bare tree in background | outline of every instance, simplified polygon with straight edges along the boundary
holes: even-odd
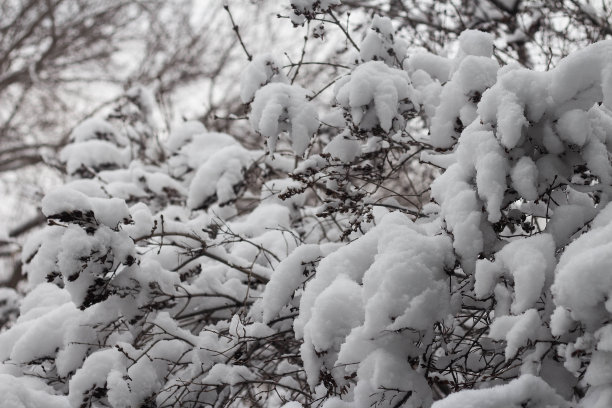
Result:
[[[137,83],[152,86],[160,100],[171,103],[169,95],[179,87],[197,80],[216,81],[232,55],[236,39],[222,33],[232,32],[220,6],[212,2],[194,19],[194,4],[189,0],[174,0],[170,2],[155,0],[139,2],[128,0],[114,0],[101,2],[89,0],[10,1],[0,5],[0,146],[0,172],[19,169],[43,161],[43,148],[56,149],[64,145],[71,128],[78,120],[97,111],[116,98],[119,90],[126,84]],[[76,107],[82,116],[75,121],[74,116],[65,114]]]

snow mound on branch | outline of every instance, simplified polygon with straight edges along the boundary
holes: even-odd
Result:
[[[395,32],[391,20],[386,17],[382,17],[375,15],[372,21],[371,27],[360,46],[360,58],[364,61],[381,60],[390,66],[401,66],[402,62],[406,56],[408,45],[406,41],[395,38]]]
[[[555,265],[555,245],[551,234],[541,234],[511,242],[495,255],[495,261],[492,266],[488,260],[479,260],[476,265],[475,282],[475,294],[481,298],[485,297],[491,294],[498,279],[503,275],[510,277],[514,280],[514,299],[511,309],[512,313],[519,314],[534,306],[545,287],[545,284],[550,285],[553,279],[553,272]]]
[[[333,157],[338,159],[344,163],[349,163],[352,161],[362,153],[362,146],[361,142],[350,137],[349,132],[344,132],[337,135],[324,147],[324,153],[330,154]]]
[[[477,118],[476,103],[479,95],[495,83],[499,66],[496,61],[484,56],[474,56],[468,55],[461,62],[448,83],[444,86],[440,95],[440,101],[431,120],[431,133],[430,138],[433,145],[440,148],[449,148],[456,142],[462,130]]]
[[[200,121],[185,121],[173,126],[168,139],[165,144],[171,152],[177,152],[182,147],[190,142],[198,135],[204,134],[208,131]]]
[[[538,196],[537,185],[539,172],[536,164],[529,156],[522,156],[511,169],[510,174],[512,185],[519,194],[527,200],[535,200]]]
[[[5,407],[9,408],[71,408],[71,405],[66,397],[54,395],[54,390],[43,382],[32,377],[15,377],[11,375],[0,373],[0,400]]]
[[[410,74],[412,79],[415,72],[420,71],[427,74],[432,79],[436,80],[440,83],[446,83],[450,78],[452,70],[452,60],[438,55],[425,52],[417,52],[409,57],[404,63],[404,67]]]
[[[490,327],[489,337],[495,340],[506,340],[505,356],[507,360],[515,357],[519,349],[527,345],[528,341],[532,341],[536,340],[542,323],[538,313],[536,309],[529,309],[523,314],[516,316],[504,316],[496,317]]]
[[[59,214],[63,212],[70,212],[79,211],[86,212],[92,210],[90,201],[88,196],[78,191],[65,187],[58,187],[46,194],[42,201],[42,212],[47,217]]]
[[[267,138],[267,147],[272,154],[275,150],[280,132],[288,132],[294,152],[299,156],[303,155],[307,148],[311,137],[319,127],[318,115],[313,104],[307,101],[306,90],[298,86],[279,83],[272,83],[263,87],[256,92],[249,118],[254,129]]]
[[[195,209],[207,207],[216,200],[221,203],[225,203],[229,202],[236,197],[237,192],[242,188],[244,179],[243,175],[248,166],[252,164],[254,160],[252,152],[248,151],[239,145],[233,145],[221,149],[212,157],[199,167],[190,185],[187,201],[188,208]]]
[[[350,113],[353,124],[368,131],[378,125],[386,132],[390,131],[394,120],[401,118],[401,110],[408,109],[407,102],[411,102],[413,98],[413,92],[408,75],[405,71],[389,67],[383,61],[370,61],[358,66],[350,75],[339,80],[335,87],[335,97],[338,103]]]
[[[94,352],[86,359],[81,368],[79,368],[69,382],[69,399],[72,406],[80,406],[86,396],[98,388],[104,388],[107,382],[107,378],[113,370],[124,371],[125,369],[124,355],[114,348]]]
[[[332,372],[338,384],[343,384],[345,376],[356,370],[366,370],[368,355],[378,349],[382,349],[397,336],[407,343],[413,333],[427,333],[436,321],[443,320],[450,312],[450,300],[444,269],[455,263],[450,240],[445,235],[431,236],[403,215],[394,213],[386,216],[379,225],[357,240],[325,257],[320,263],[314,278],[307,284],[300,302],[300,313],[293,326],[298,338],[305,338],[301,351],[309,383],[313,386],[318,383],[320,370],[330,370],[338,365],[342,368]],[[416,345],[395,350],[393,359],[400,361],[417,352]],[[358,369],[356,362],[362,362]],[[379,367],[383,370],[392,367]]]
[[[442,400],[435,402],[431,408],[500,408],[541,407],[569,408],[571,405],[558,395],[545,381],[538,377],[528,374],[526,374],[506,384],[497,386],[487,389],[471,390],[467,390],[452,394]]]
[[[552,289],[556,305],[564,307],[571,311],[571,316],[575,321],[582,322],[592,328],[596,328],[611,317],[612,311],[612,304],[610,300],[612,293],[612,277],[609,272],[612,267],[612,260],[608,255],[612,249],[612,222],[603,226],[597,227],[582,235],[568,246],[559,261],[555,274],[555,279]]]
[[[484,93],[478,108],[478,112],[483,122],[497,125],[498,137],[504,146],[509,149],[516,147],[522,139],[529,123],[538,122],[547,114],[560,117],[561,124],[557,124],[560,136],[566,142],[581,146],[588,142],[590,135],[589,128],[584,115],[575,110],[589,110],[597,100],[609,100],[612,91],[606,86],[608,67],[612,62],[612,41],[602,41],[574,53],[560,61],[557,67],[547,72],[538,72],[518,68],[501,72],[496,84]]]
[[[105,120],[100,118],[94,117],[85,120],[76,126],[70,134],[70,140],[75,143],[79,143],[91,140],[102,140],[114,143],[118,143],[120,138],[119,134],[112,124]]]
[[[54,189],[46,194],[42,201],[42,213],[49,218],[69,216],[72,215],[77,218],[86,217],[88,212],[92,212],[91,221],[96,221],[111,228],[116,228],[119,224],[129,222],[130,216],[128,208],[124,200],[117,198],[106,198],[90,197],[78,191],[66,186],[62,186]]]
[[[491,131],[468,128],[462,135],[456,154],[458,164],[466,174],[476,177],[476,185],[479,198],[485,202],[489,221],[494,222],[498,221],[501,216],[500,211],[506,188],[506,178],[508,167],[504,152],[502,148]]]
[[[275,268],[274,272],[264,291],[262,300],[263,314],[263,320],[266,324],[281,311],[282,307],[288,303],[293,293],[306,279],[309,274],[305,274],[305,264],[314,261],[323,256],[320,245],[308,244],[297,248]]]
[[[281,70],[281,66],[277,60],[270,54],[261,54],[254,57],[241,74],[240,85],[240,96],[243,103],[248,103],[252,101],[256,93],[261,87],[273,82],[288,83],[289,81],[285,74]]]
[[[459,44],[460,50],[458,56],[459,60],[465,56],[480,56],[489,58],[493,55],[494,37],[492,34],[477,30],[464,30],[459,37]]]
[[[79,313],[67,294],[53,284],[43,283],[30,292],[23,300],[21,308],[21,315],[17,320],[13,328],[0,334],[0,360],[10,359],[17,363],[24,363],[40,358],[51,356],[55,353],[56,349],[62,347],[64,334],[68,327],[75,324]],[[39,341],[42,337],[46,338],[44,342]]]
[[[202,382],[206,384],[225,384],[234,385],[238,383],[255,379],[254,373],[244,366],[223,364],[219,363],[214,365]]]
[[[129,151],[120,149],[113,143],[102,140],[91,140],[70,144],[62,149],[59,156],[61,161],[66,163],[66,167],[68,174],[73,175],[83,168],[101,169],[110,168],[119,168],[126,167],[129,163]]]
[[[212,132],[198,132],[193,133],[184,139],[178,136],[181,132],[177,132],[177,142],[182,139],[182,143],[168,160],[168,164],[170,168],[170,175],[179,178],[187,176],[187,179],[193,177],[192,170],[197,169],[224,148],[231,146],[239,146],[239,144],[233,136],[224,133]]]
[[[297,193],[288,198],[282,199],[278,195],[290,191],[301,191],[301,184],[298,182],[289,178],[284,179],[273,179],[266,182],[262,188],[262,198],[267,201],[276,202],[289,208],[294,212],[303,207],[307,199],[307,195],[305,192]]]
[[[564,142],[578,146],[583,146],[586,142],[591,132],[590,125],[587,112],[579,109],[574,109],[564,113],[558,120],[556,126],[558,135]]]
[[[401,406],[410,407],[421,407],[430,406],[433,399],[428,385],[424,377],[415,371],[406,360],[380,349],[373,352],[360,364],[357,374],[359,380],[354,392],[354,402],[351,406],[359,408],[367,408],[380,405],[380,401],[389,402],[385,406],[392,407],[405,397],[405,403]]]
[[[482,220],[482,204],[479,200],[477,193],[469,183],[473,176],[473,171],[469,171],[456,162],[448,168],[446,172],[436,179],[431,185],[432,195],[441,206],[441,213],[448,229],[454,235],[453,246],[460,258],[464,270],[469,273],[473,272],[478,255],[483,251],[484,245],[483,233],[480,228]]]

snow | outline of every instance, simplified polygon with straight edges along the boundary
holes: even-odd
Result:
[[[585,374],[585,379],[591,386],[609,385],[612,381],[612,353],[605,351],[595,351],[590,364]]]
[[[318,115],[313,104],[306,99],[307,91],[299,86],[280,83],[271,83],[258,90],[252,103],[249,119],[254,129],[267,138],[267,147],[272,154],[275,150],[280,132],[288,132],[294,152],[299,156],[304,155],[312,136],[319,127]]]
[[[339,160],[344,163],[350,163],[362,153],[361,143],[357,140],[353,139],[348,135],[340,134],[334,137],[325,147],[324,152]]]
[[[235,232],[249,237],[261,235],[273,229],[289,229],[291,224],[290,217],[290,212],[288,208],[278,203],[271,202],[260,206],[253,210],[244,220],[237,222],[231,224],[231,228]]]
[[[114,370],[121,371],[125,371],[125,366],[124,357],[117,349],[111,348],[93,352],[85,361],[80,369],[79,368],[69,381],[69,393],[68,397],[72,406],[80,406],[83,398],[96,388],[106,386],[108,375]]]
[[[547,224],[546,231],[551,233],[558,245],[566,245],[571,241],[571,237],[576,233],[589,221],[595,216],[595,209],[581,205],[571,204],[569,205],[564,205],[555,209],[552,215],[550,222]]]
[[[112,167],[119,168],[128,166],[129,160],[129,152],[126,150],[120,150],[115,144],[101,140],[88,140],[83,142],[71,144],[63,148],[59,156],[61,161],[65,162],[68,174],[74,174],[83,167],[88,168],[95,168],[99,169],[103,168]]]
[[[490,58],[493,54],[493,45],[494,37],[489,33],[476,30],[464,30],[459,37],[460,56],[462,55],[480,56]]]
[[[458,69],[453,74],[449,82],[444,85],[440,95],[440,100],[431,119],[431,129],[430,140],[434,146],[442,148],[449,148],[455,143],[460,133],[456,128],[459,121],[463,127],[467,127],[476,117],[476,111],[475,107],[467,109],[471,103],[469,100],[471,96],[480,93],[495,83],[498,66],[494,60],[483,57],[467,56],[459,65]]]
[[[608,318],[611,308],[607,300],[612,292],[612,278],[608,272],[612,266],[610,258],[606,255],[610,250],[610,242],[612,242],[612,224],[608,223],[583,234],[570,244],[566,248],[558,263],[555,273],[555,279],[552,289],[556,305],[566,307],[571,313],[571,318],[590,327],[598,328],[600,324]]]
[[[65,396],[53,395],[55,394],[52,388],[41,381],[31,377],[17,377],[10,375],[0,373],[0,400],[5,407],[9,408],[71,408],[71,405]]]
[[[10,350],[10,359],[16,363],[25,363],[40,358],[53,356],[57,348],[63,347],[63,337],[64,333],[78,318],[80,311],[76,309],[75,305],[71,303],[65,303],[65,304],[48,312],[36,319],[24,322],[25,330],[18,339],[13,339],[14,344],[6,344],[0,340],[0,343],[6,350]],[[42,337],[45,341],[41,342]]]
[[[496,254],[496,262],[492,263],[486,260],[479,260],[476,265],[476,284],[475,291],[476,295],[482,298],[490,294],[498,278],[504,274],[513,279],[515,296],[511,309],[514,314],[519,314],[534,306],[541,294],[546,284],[551,285],[553,278],[553,271],[556,263],[555,256],[555,247],[552,236],[548,234],[540,234],[519,240],[512,241]]]
[[[363,362],[361,366],[383,345],[377,343],[375,334],[387,331],[392,332],[406,328],[428,331],[435,321],[444,319],[450,312],[450,302],[443,269],[453,262],[450,240],[443,236],[428,236],[419,228],[402,215],[391,213],[382,219],[381,224],[371,229],[367,234],[348,245],[340,248],[320,261],[315,277],[306,286],[300,302],[300,314],[293,325],[296,335],[305,339],[301,352],[310,385],[318,383],[321,364],[329,369],[339,364]],[[322,350],[327,351],[323,357],[317,357]],[[341,372],[334,377],[340,382]]]
[[[369,408],[382,398],[390,402],[401,400],[409,391],[411,395],[403,406],[411,407],[428,406],[432,403],[431,391],[424,378],[413,370],[405,359],[399,359],[395,356],[382,350],[378,350],[369,355],[367,359],[360,365],[358,372],[359,381],[355,387],[354,396],[355,402],[351,405],[360,408]],[[390,390],[388,395],[384,398],[385,389]]]
[[[526,200],[535,200],[538,196],[537,186],[538,178],[538,169],[534,161],[529,156],[522,156],[511,169],[510,174],[513,188]]]
[[[546,112],[561,116],[555,128],[563,134],[559,135],[571,144],[583,145],[589,133],[583,114],[576,111],[589,109],[601,96],[603,91],[602,86],[605,82],[605,71],[612,46],[611,42],[601,42],[579,51],[564,59],[552,70],[545,72],[537,72],[524,69],[515,69],[500,71],[498,82],[484,93],[478,111],[484,122],[496,123],[500,139],[506,148],[513,148],[518,144],[528,123],[539,121]],[[573,134],[568,130],[577,131]]]
[[[94,197],[89,199],[91,205],[96,219],[100,223],[112,228],[116,229],[119,224],[124,223],[128,223],[130,219],[130,216],[128,208],[124,200],[119,198],[98,198]]]
[[[70,139],[74,142],[79,143],[94,139],[114,142],[118,141],[120,137],[116,129],[107,121],[101,118],[93,117],[85,120],[80,123],[73,130],[70,135]]]
[[[562,307],[557,307],[551,316],[550,321],[551,334],[554,336],[560,336],[568,332],[569,329],[573,326],[574,322],[571,317],[570,311]]]
[[[306,244],[297,248],[276,267],[262,295],[263,311],[263,320],[267,323],[279,313],[284,305],[288,303],[295,290],[299,288],[302,283],[306,281],[307,277],[304,273],[304,264],[316,261],[320,258],[329,254],[329,251],[335,249],[336,245],[326,245]]]
[[[441,206],[441,214],[444,218],[448,228],[455,236],[453,246],[462,260],[463,268],[469,272],[473,272],[476,260],[484,245],[482,233],[480,229],[481,217],[481,206],[476,193],[466,182],[473,176],[461,164],[457,163],[450,166],[445,173],[436,179],[431,185],[432,195]]]
[[[193,140],[198,135],[205,134],[207,131],[204,125],[198,121],[184,121],[186,122],[181,122],[173,126],[166,144],[167,148],[172,152],[177,152],[185,145]]]
[[[62,338],[64,327],[68,322],[63,321],[64,317],[74,315],[75,306],[69,303],[69,296],[54,285],[43,283],[30,292],[23,300],[20,308],[21,314],[12,330],[0,333],[0,358],[4,360],[15,357],[20,361],[29,361],[36,358],[45,356],[63,344]],[[45,345],[38,344],[42,332],[47,340]],[[25,344],[21,344],[23,338]],[[47,319],[52,320],[47,323]],[[48,329],[49,333],[45,333]]]
[[[283,405],[281,408],[303,408],[303,405],[297,402],[293,401],[291,402],[289,402]]]
[[[522,140],[524,128],[528,125],[528,121],[524,115],[524,109],[519,99],[511,93],[507,93],[499,92],[502,94],[498,96],[498,101],[494,102],[498,107],[497,118],[497,122],[498,136],[501,142],[506,148],[511,149],[517,146]],[[488,98],[493,98],[494,93],[484,93],[483,100],[479,107],[492,103]]]
[[[86,213],[92,211],[96,221],[109,227],[116,229],[119,223],[127,223],[130,219],[129,211],[124,200],[117,198],[109,198],[89,197],[82,193],[69,187],[62,186],[52,190],[42,199],[42,212],[48,217],[58,216],[63,213],[73,214],[76,219],[81,219],[83,216],[88,217]]]
[[[281,70],[281,65],[275,57],[270,54],[261,54],[255,56],[243,71],[240,80],[240,96],[243,103],[248,103],[252,101],[257,91],[263,86],[273,82],[288,83],[289,81],[285,74]]]
[[[291,189],[296,190],[301,188],[301,184],[294,180],[287,178],[285,179],[273,179],[266,182],[262,188],[262,198],[267,202],[275,202],[288,207],[295,213],[298,209],[304,207],[307,198],[307,194],[303,192],[294,194],[289,198],[282,200],[277,196]]]
[[[475,272],[475,282],[474,293],[480,298],[485,298],[493,293],[494,288],[496,287],[497,281],[504,273],[501,263],[492,262],[485,259],[476,261]]]
[[[405,71],[393,68],[380,61],[369,61],[358,66],[350,75],[339,80],[334,87],[335,97],[339,104],[351,114],[352,122],[363,129],[370,129],[379,124],[387,133],[391,128],[394,120],[399,118],[400,101],[413,98],[413,92],[408,75]]]
[[[412,73],[411,77],[414,77],[417,71],[427,73],[430,77],[435,79],[442,83],[447,82],[450,78],[452,67],[452,62],[447,58],[430,53],[418,52],[409,57],[404,64],[408,71]]]
[[[574,109],[564,113],[558,120],[556,124],[556,129],[560,139],[567,143],[573,144],[579,146],[583,146],[590,137],[590,128],[588,116],[585,111],[578,109]]]
[[[42,201],[42,211],[44,215],[48,217],[60,214],[64,212],[70,213],[77,211],[86,212],[92,210],[91,201],[86,195],[74,189],[62,186],[55,188],[46,194]]]
[[[212,157],[201,165],[198,169],[190,185],[187,202],[188,207],[193,209],[207,207],[210,199],[216,195],[217,200],[221,203],[229,202],[237,196],[235,190],[243,181],[243,173],[252,162],[253,158],[250,152],[238,145],[225,147],[221,149]]]
[[[527,345],[528,341],[533,341],[537,338],[541,324],[541,320],[536,309],[529,309],[522,314],[517,316],[502,316],[495,319],[490,327],[489,337],[495,340],[506,340],[505,352],[506,360],[515,357],[519,349]]]
[[[239,145],[235,138],[227,134],[215,132],[198,132],[190,135],[184,140],[177,136],[177,150],[172,157],[167,160],[171,170],[169,175],[182,177],[193,169],[197,169],[202,164],[211,158],[219,151],[226,147]],[[172,137],[169,142],[173,141]]]
[[[508,408],[535,407],[546,407],[569,408],[571,405],[564,400],[545,382],[541,379],[532,375],[527,374],[511,381],[507,384],[494,386],[488,389],[467,390],[452,394],[446,398],[433,404],[431,408],[453,408],[457,407],[468,408],[497,408],[501,407]]]
[[[406,57],[408,47],[408,43],[402,39],[396,38],[396,32],[393,27],[391,20],[387,17],[382,17],[378,15],[374,15],[370,29],[361,44],[359,54],[362,61],[382,60],[389,66],[400,66]]]
[[[219,364],[214,365],[210,370],[202,382],[206,384],[225,384],[234,385],[242,382],[251,380],[255,378],[255,376],[246,366]]]
[[[548,152],[552,154],[560,154],[564,152],[565,146],[559,137],[553,129],[550,123],[547,122],[543,124],[542,133],[543,131],[543,145]]]
[[[304,327],[304,342],[301,348],[301,353],[304,360],[304,367],[308,376],[311,387],[317,384],[319,379],[319,366],[312,361],[317,359],[315,353],[327,352],[326,359],[334,356],[332,352],[337,352],[346,337],[354,327],[359,326],[362,322],[364,312],[361,300],[361,287],[347,276],[341,274],[327,287],[318,295],[311,309],[311,317]]]

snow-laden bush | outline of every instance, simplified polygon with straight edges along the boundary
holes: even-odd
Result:
[[[0,400],[16,406],[91,407],[427,407],[607,407],[612,405],[612,277],[609,256],[612,239],[611,166],[612,132],[612,42],[599,42],[576,52],[545,73],[493,60],[493,36],[479,31],[465,31],[458,39],[457,52],[450,57],[410,51],[392,35],[391,21],[376,17],[348,74],[336,79],[327,107],[314,92],[292,83],[272,56],[255,57],[242,78],[243,100],[250,103],[249,119],[255,131],[267,137],[267,149],[248,150],[230,135],[210,132],[197,121],[176,125],[165,142],[156,141],[152,108],[131,91],[110,118],[86,121],[59,156],[68,176],[65,186],[49,191],[41,205],[49,224],[29,239],[22,252],[28,291],[20,301],[13,291],[2,294],[9,324],[0,335]],[[308,20],[329,12],[338,2],[292,2],[294,12]],[[417,187],[407,175],[417,172],[436,175],[430,186],[424,176]]]

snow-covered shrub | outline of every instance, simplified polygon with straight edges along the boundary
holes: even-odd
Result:
[[[166,141],[157,140],[154,103],[143,88],[131,89],[111,117],[84,122],[59,157],[67,171],[66,185],[48,192],[41,204],[49,225],[30,238],[21,252],[28,289],[8,328],[0,333],[0,395],[20,407],[45,402],[58,407],[195,407],[206,406],[325,407],[606,407],[612,405],[611,248],[612,42],[599,42],[576,52],[546,71],[534,71],[494,59],[494,36],[472,29],[461,34],[451,57],[411,51],[394,34],[390,20],[377,17],[361,44],[360,57],[347,56],[349,72],[333,80],[327,105],[318,94],[291,82],[279,63],[268,55],[254,58],[242,78],[242,94],[253,130],[267,138],[267,149],[247,149],[229,134],[210,132],[196,120],[175,125]],[[308,19],[327,14],[340,2],[292,1],[294,11]],[[0,310],[15,314],[17,293],[5,292]],[[431,165],[434,182],[423,176],[416,186],[411,176]]]

